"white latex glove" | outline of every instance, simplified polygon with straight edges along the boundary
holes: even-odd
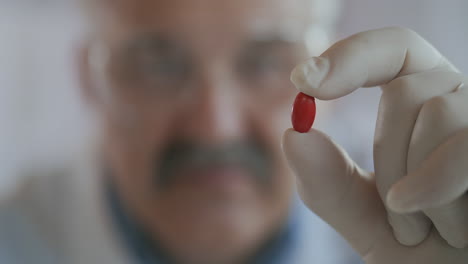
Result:
[[[468,197],[465,193],[468,188],[468,90],[462,87],[468,79],[462,75],[433,47],[413,31],[400,28],[386,28],[357,34],[337,43],[319,57],[313,58],[298,66],[292,73],[292,80],[300,91],[323,100],[335,99],[346,95],[361,87],[381,86],[383,91],[380,104],[374,144],[375,175],[359,168],[340,147],[324,134],[314,129],[307,133],[301,134],[291,129],[286,132],[283,139],[283,148],[292,169],[298,177],[298,189],[306,205],[345,237],[367,262],[373,264],[389,263],[434,264],[438,263],[468,264],[468,249],[456,249],[468,246]]]

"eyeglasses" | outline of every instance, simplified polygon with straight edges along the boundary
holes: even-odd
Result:
[[[206,71],[206,61],[196,59],[204,56],[195,56],[189,48],[184,48],[160,39],[147,39],[143,41],[137,41],[122,48],[115,48],[100,46],[90,53],[93,71],[100,89],[104,89],[104,95],[116,102],[143,108],[147,108],[162,102],[174,102],[188,98],[193,100],[206,83],[202,78],[221,80],[229,83],[229,89],[233,89],[245,98],[251,98],[266,104],[276,102],[284,97],[285,93],[291,93],[289,78],[290,71],[303,55],[297,46],[271,42],[266,43],[258,42],[247,44],[232,56],[220,59],[223,63],[217,64],[215,70]],[[205,54],[205,58],[209,58],[210,54]]]

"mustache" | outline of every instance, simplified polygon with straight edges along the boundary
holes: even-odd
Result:
[[[265,147],[258,143],[254,142],[233,142],[222,145],[210,146],[181,142],[177,142],[169,145],[163,152],[159,163],[157,163],[156,174],[156,184],[160,187],[168,187],[175,179],[178,171],[184,168],[198,168],[232,166],[243,168],[250,172],[249,174],[257,182],[263,186],[269,184],[272,173],[272,159]]]

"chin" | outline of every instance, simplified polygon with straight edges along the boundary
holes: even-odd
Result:
[[[189,192],[174,192],[174,200],[170,199],[165,201],[165,217],[168,221],[168,225],[177,225],[180,229],[197,236],[223,236],[227,239],[248,232],[254,233],[256,229],[261,228],[262,224],[268,222],[269,212],[268,207],[255,190],[251,189],[237,192],[216,190],[211,192],[204,190],[204,192],[195,191]],[[154,218],[161,217],[161,212],[155,212]]]
[[[251,243],[257,243],[258,238],[263,238],[266,227],[265,223],[269,221],[258,213],[254,213],[250,209],[238,210],[222,210],[200,213],[193,222],[187,223],[186,230],[186,239],[191,240],[190,244],[202,247],[207,247],[204,249],[200,248],[199,251],[212,250],[224,250],[224,247],[240,248]]]
[[[153,214],[154,226],[159,237],[161,234],[164,241],[171,241],[170,245],[183,243],[188,251],[193,250],[193,254],[200,252],[210,252],[235,251],[245,247],[251,247],[260,242],[256,240],[263,238],[267,230],[271,228],[271,215],[267,209],[256,200],[239,202],[240,199],[233,200],[229,199],[222,201],[217,201],[207,202],[205,199],[195,200],[192,196],[190,201],[184,199],[180,196],[176,206],[173,201],[166,200],[166,206],[167,210],[163,211],[159,210]],[[228,252],[222,254],[229,254]]]

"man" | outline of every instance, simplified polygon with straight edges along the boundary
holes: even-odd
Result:
[[[95,28],[81,51],[81,69],[85,99],[97,114],[102,133],[99,160],[92,156],[67,171],[27,185],[3,206],[2,227],[2,248],[14,263],[26,263],[30,256],[37,263],[309,263],[297,250],[295,223],[297,216],[292,208],[293,181],[283,160],[279,141],[282,131],[288,126],[290,105],[296,92],[289,87],[289,73],[295,64],[307,56],[302,39],[311,23],[316,23],[305,1],[206,1],[102,0],[93,3],[91,18]],[[316,130],[303,135],[288,130],[284,138],[284,148],[291,166],[298,175],[301,193],[307,205],[335,228],[371,263],[466,263],[467,250],[454,248],[445,243],[444,238],[453,246],[462,247],[465,236],[453,237],[454,231],[463,229],[462,207],[443,211],[452,213],[449,217],[440,217],[440,211],[431,209],[458,202],[464,189],[457,177],[466,170],[458,157],[466,157],[466,148],[454,148],[466,142],[464,134],[457,135],[446,148],[459,155],[439,155],[420,172],[409,178],[421,183],[421,176],[433,171],[432,184],[420,185],[429,188],[436,183],[446,183],[444,188],[428,199],[423,187],[417,204],[411,195],[416,193],[403,182],[389,193],[389,219],[400,242],[418,247],[405,247],[395,240],[388,226],[383,205],[392,184],[400,177],[419,168],[419,163],[442,141],[467,124],[456,112],[428,106],[420,110],[425,102],[455,90],[464,79],[440,55],[412,32],[400,29],[388,29],[360,34],[342,42],[294,71],[293,80],[299,89],[320,99],[333,99],[346,94],[358,87],[387,83],[382,101],[376,148],[377,184],[366,180],[368,174],[357,168],[339,148]],[[450,122],[441,124],[441,130],[427,129],[434,122],[424,116],[433,116]],[[401,218],[408,219],[414,228],[410,233]],[[459,101],[445,104],[462,110]],[[414,211],[419,213],[407,216],[401,213]],[[419,87],[433,87],[428,92]],[[399,202],[406,195],[410,201]],[[423,78],[414,77],[423,71]],[[446,178],[437,177],[442,171]],[[428,229],[434,223],[436,230]]]
[[[37,255],[46,256],[42,262],[75,263],[297,263],[321,260],[322,252],[311,252],[305,241],[312,241],[304,228],[299,226],[303,212],[294,199],[294,183],[282,154],[280,140],[283,130],[289,126],[291,104],[296,93],[288,77],[295,64],[308,56],[307,47],[316,53],[326,44],[323,38],[311,39],[312,45],[305,46],[305,36],[311,36],[311,29],[325,31],[328,24],[327,11],[317,4],[325,2],[300,0],[289,2],[275,0],[239,1],[170,1],[138,0],[108,1],[89,1],[87,17],[91,25],[89,34],[83,44],[79,57],[84,98],[96,115],[101,131],[98,153],[75,165],[75,169],[66,168],[31,183],[6,205],[10,210],[2,210],[6,223],[3,237],[13,238],[2,248],[18,262],[40,262]],[[314,240],[325,245],[326,241],[316,231]]]

